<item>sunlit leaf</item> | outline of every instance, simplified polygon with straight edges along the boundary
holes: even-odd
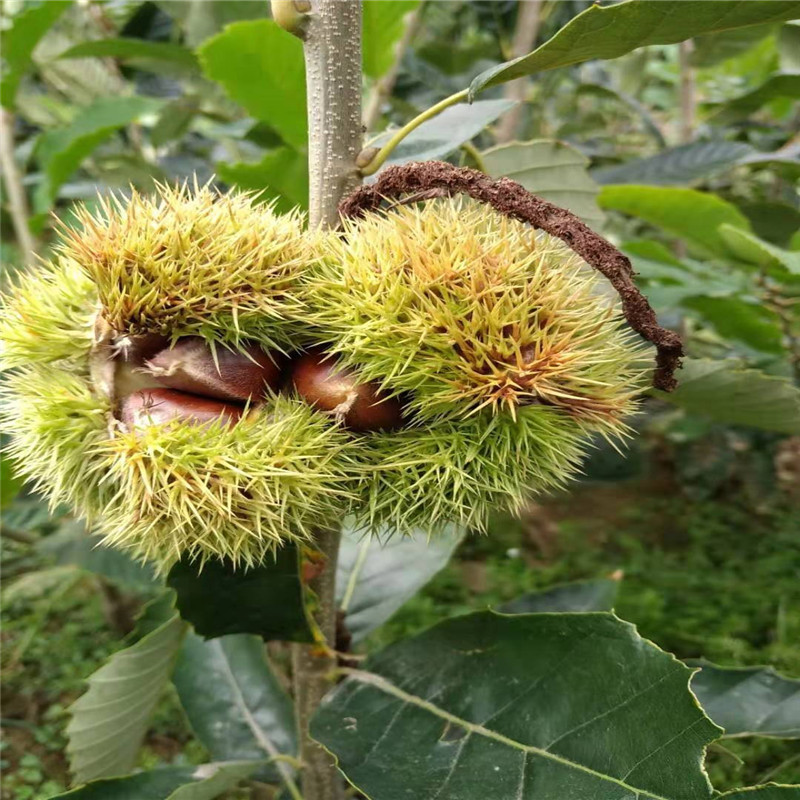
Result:
[[[742,668],[726,668],[703,662],[696,664],[702,669],[693,676],[691,687],[707,714],[725,730],[725,737],[760,736],[787,739],[800,739],[800,680],[794,680],[783,677],[768,667]]]
[[[720,228],[719,233],[731,252],[744,261],[760,266],[766,266],[777,262],[782,267],[794,275],[800,275],[800,252],[787,250],[776,246],[744,230],[724,223]]]
[[[239,103],[254,117],[266,122],[280,134],[286,142],[296,148],[305,148],[307,136],[305,71],[302,44],[299,39],[282,29],[272,20],[236,22],[227,26],[224,31],[205,42],[197,51],[205,74],[222,85],[230,96]]]
[[[464,534],[452,527],[440,532],[429,541],[422,530],[413,535],[390,535],[387,530],[370,537],[346,526],[344,530],[338,562],[336,585],[337,601],[345,613],[345,624],[354,641],[360,641],[391,617],[406,601],[412,597],[447,564]]]
[[[635,185],[608,185],[603,187],[597,199],[601,208],[618,211],[641,219],[662,228],[696,246],[706,253],[727,256],[728,252],[723,238],[717,229],[726,223],[734,227],[749,230],[750,224],[746,217],[733,205],[711,193],[684,188]]]
[[[591,226],[599,227],[605,218],[595,202],[599,188],[588,172],[588,159],[575,148],[556,140],[536,140],[528,142],[516,142],[491,148],[483,152],[482,156],[489,174],[495,177],[508,177],[518,182],[531,192],[575,213]]]
[[[677,375],[679,382],[678,388],[670,394],[658,393],[662,398],[692,413],[708,417],[718,422],[741,425],[791,434],[800,433],[800,390],[790,380],[766,374],[758,370],[743,368],[739,362],[732,360],[684,359],[683,368]]]
[[[147,618],[149,631],[132,645],[116,653],[88,679],[88,689],[70,708],[71,718],[67,730],[70,767],[77,783],[124,775],[133,768],[152,713],[168,681],[187,627],[174,609],[160,599],[154,604],[165,617],[158,627],[153,627],[153,620]]]
[[[392,2],[376,2],[371,0],[362,4],[362,57],[364,73],[373,78],[378,78],[389,69],[395,58],[394,46],[403,33],[406,22],[406,15],[413,11],[419,4],[420,0],[392,0]]]

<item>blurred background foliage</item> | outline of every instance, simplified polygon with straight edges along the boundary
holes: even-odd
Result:
[[[391,159],[444,158],[514,178],[547,198],[573,209],[626,251],[663,322],[684,334],[689,357],[675,396],[648,398],[638,421],[638,434],[624,456],[598,446],[577,489],[534,503],[520,521],[498,516],[488,537],[469,537],[448,567],[372,639],[381,644],[452,614],[497,603],[556,582],[623,573],[617,611],[656,643],[685,659],[704,656],[726,666],[768,664],[800,678],[800,387],[800,23],[790,22],[703,36],[687,43],[638,49],[621,58],[556,69],[483,93],[474,104],[456,106],[417,129]],[[52,212],[69,221],[74,202],[96,203],[97,193],[151,188],[156,181],[208,180],[255,190],[284,209],[306,203],[304,80],[300,44],[275,27],[262,0],[63,1],[2,3],[3,204],[1,217],[3,281],[47,253],[54,241]],[[81,693],[84,681],[132,629],[135,612],[154,589],[148,571],[115,554],[91,549],[82,526],[62,509],[48,510],[31,487],[20,486],[6,460],[0,462],[3,505],[3,798],[46,798],[65,787],[64,708]],[[591,4],[583,0],[369,1],[365,3],[365,123],[368,140],[404,123],[497,63],[534,49]],[[717,789],[766,781],[800,782],[798,742],[745,738],[712,747],[709,769]],[[201,762],[205,756],[171,693],[166,694],[148,735],[142,765]]]

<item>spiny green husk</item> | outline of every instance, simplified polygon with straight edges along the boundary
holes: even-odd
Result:
[[[561,487],[576,474],[587,446],[587,435],[582,426],[559,410],[542,406],[528,406],[519,409],[515,419],[508,413],[493,414],[489,409],[460,418],[445,418],[392,433],[380,433],[364,439],[363,477],[358,502],[352,511],[361,527],[375,530],[387,525],[399,532],[409,532],[416,528],[434,532],[453,522],[483,532],[491,511],[504,510],[517,512],[534,493]]]
[[[357,367],[366,379],[379,381],[387,391],[410,394],[412,410],[426,419],[457,409],[472,411],[484,408],[516,414],[518,409],[532,403],[552,406],[610,437],[624,430],[624,420],[633,410],[642,381],[641,350],[616,309],[602,293],[598,277],[563,243],[471,200],[447,199],[406,206],[346,222],[344,234],[327,238],[327,252],[305,279],[310,316],[318,324],[320,334],[349,366]]]
[[[284,348],[292,341],[291,329],[300,307],[294,290],[298,276],[312,256],[308,244],[314,240],[303,234],[303,216],[298,211],[278,216],[270,206],[257,205],[253,194],[239,193],[220,194],[208,187],[189,189],[186,185],[174,188],[164,186],[150,199],[133,191],[129,199],[116,198],[102,201],[100,211],[94,216],[84,209],[77,214],[79,228],[62,230],[63,239],[58,249],[60,257],[80,264],[98,288],[104,319],[119,334],[160,333],[174,337],[198,334],[210,342],[236,343],[251,338],[267,347]]]
[[[288,397],[277,397],[233,426],[216,423],[200,426],[175,423],[127,432],[111,416],[108,402],[93,392],[86,380],[56,368],[32,367],[11,376],[5,388],[4,430],[14,434],[9,453],[21,470],[54,503],[68,503],[91,521],[107,543],[125,548],[164,567],[181,557],[204,559],[217,557],[248,566],[261,561],[285,540],[310,538],[318,520],[340,513],[348,499],[346,434],[308,406]]]
[[[0,299],[0,369],[9,369],[33,364],[67,360],[77,363],[86,361],[93,343],[93,319],[98,307],[97,290],[93,283],[76,262],[65,259],[55,263],[44,264],[23,275],[12,289]]]

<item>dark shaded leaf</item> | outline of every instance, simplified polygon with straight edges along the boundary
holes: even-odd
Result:
[[[176,605],[182,617],[193,625],[196,632],[206,639],[237,633],[257,634],[266,640],[312,641],[312,637],[304,609],[297,548],[288,543],[276,551],[275,560],[249,569],[233,567],[218,560],[210,560],[201,567],[198,562],[181,561],[174,565],[168,574],[167,584],[177,592]]]
[[[537,72],[580,63],[588,60],[617,58],[635,49],[649,45],[674,43],[705,34],[800,17],[800,3],[794,1],[764,0],[758,3],[744,3],[733,0],[717,0],[713,3],[702,0],[663,0],[657,3],[646,0],[630,0],[606,7],[594,5],[575,17],[554,36],[531,53],[487,70],[472,81],[469,92],[473,96],[486,88]]]
[[[712,794],[702,763],[704,748],[720,731],[702,712],[688,688],[690,669],[637,635],[634,627],[606,613],[500,615],[486,611],[448,620],[413,638],[396,643],[370,659],[329,693],[312,721],[312,735],[337,757],[339,766],[354,785],[373,800],[396,800],[411,797],[463,800],[494,798],[498,800],[563,800],[567,797],[614,800],[637,796],[642,800],[699,800]]]
[[[294,711],[291,701],[266,661],[264,643],[253,635],[232,635],[205,641],[190,632],[183,642],[173,676],[173,680],[193,731],[214,760],[238,759],[268,761],[282,755],[296,756],[297,740]],[[282,771],[291,778],[292,770],[286,763],[274,762],[259,770],[259,779],[271,781],[279,779]]]
[[[54,797],[50,800],[68,799],[73,800],[213,800],[229,789],[233,789],[240,781],[249,777],[259,766],[258,762],[233,761],[190,766],[164,767],[119,778],[98,780]]]
[[[496,610],[506,614],[516,614],[538,612],[568,612],[613,611],[620,585],[619,580],[609,579],[597,579],[563,584],[545,590],[524,595],[502,605]]]

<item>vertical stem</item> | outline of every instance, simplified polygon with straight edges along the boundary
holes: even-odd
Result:
[[[511,57],[515,58],[525,55],[533,49],[540,28],[543,0],[520,0],[516,25],[511,48]],[[522,103],[525,99],[529,82],[527,78],[519,78],[507,84],[504,91],[504,98],[518,101],[518,104],[508,111],[501,120],[496,129],[496,138],[498,143],[507,143],[516,137],[519,127],[523,108]]]
[[[314,0],[304,32],[309,131],[309,226],[335,227],[339,221],[337,208],[340,199],[357,185],[359,177],[355,162],[362,140],[361,115],[361,0]],[[317,597],[316,621],[328,644],[328,649],[312,645],[293,645],[293,672],[302,764],[302,789],[304,800],[339,800],[343,795],[343,781],[329,754],[309,737],[309,726],[312,715],[332,683],[336,662],[334,654],[336,621],[335,578],[340,536],[340,525],[337,519],[328,527],[320,529],[315,544],[325,560],[321,573],[309,581],[309,588]]]
[[[696,92],[694,68],[691,62],[691,57],[694,50],[694,44],[692,40],[687,40],[679,43],[680,101],[680,125],[679,136],[681,144],[691,142],[694,136],[696,109]]]
[[[21,175],[18,169],[14,154],[13,134],[14,124],[13,114],[5,109],[0,109],[0,167],[3,173],[5,190],[7,194],[8,206],[17,241],[21,251],[24,263],[28,265],[33,263],[35,256],[35,246],[33,237],[28,224],[28,214],[27,203]]]

